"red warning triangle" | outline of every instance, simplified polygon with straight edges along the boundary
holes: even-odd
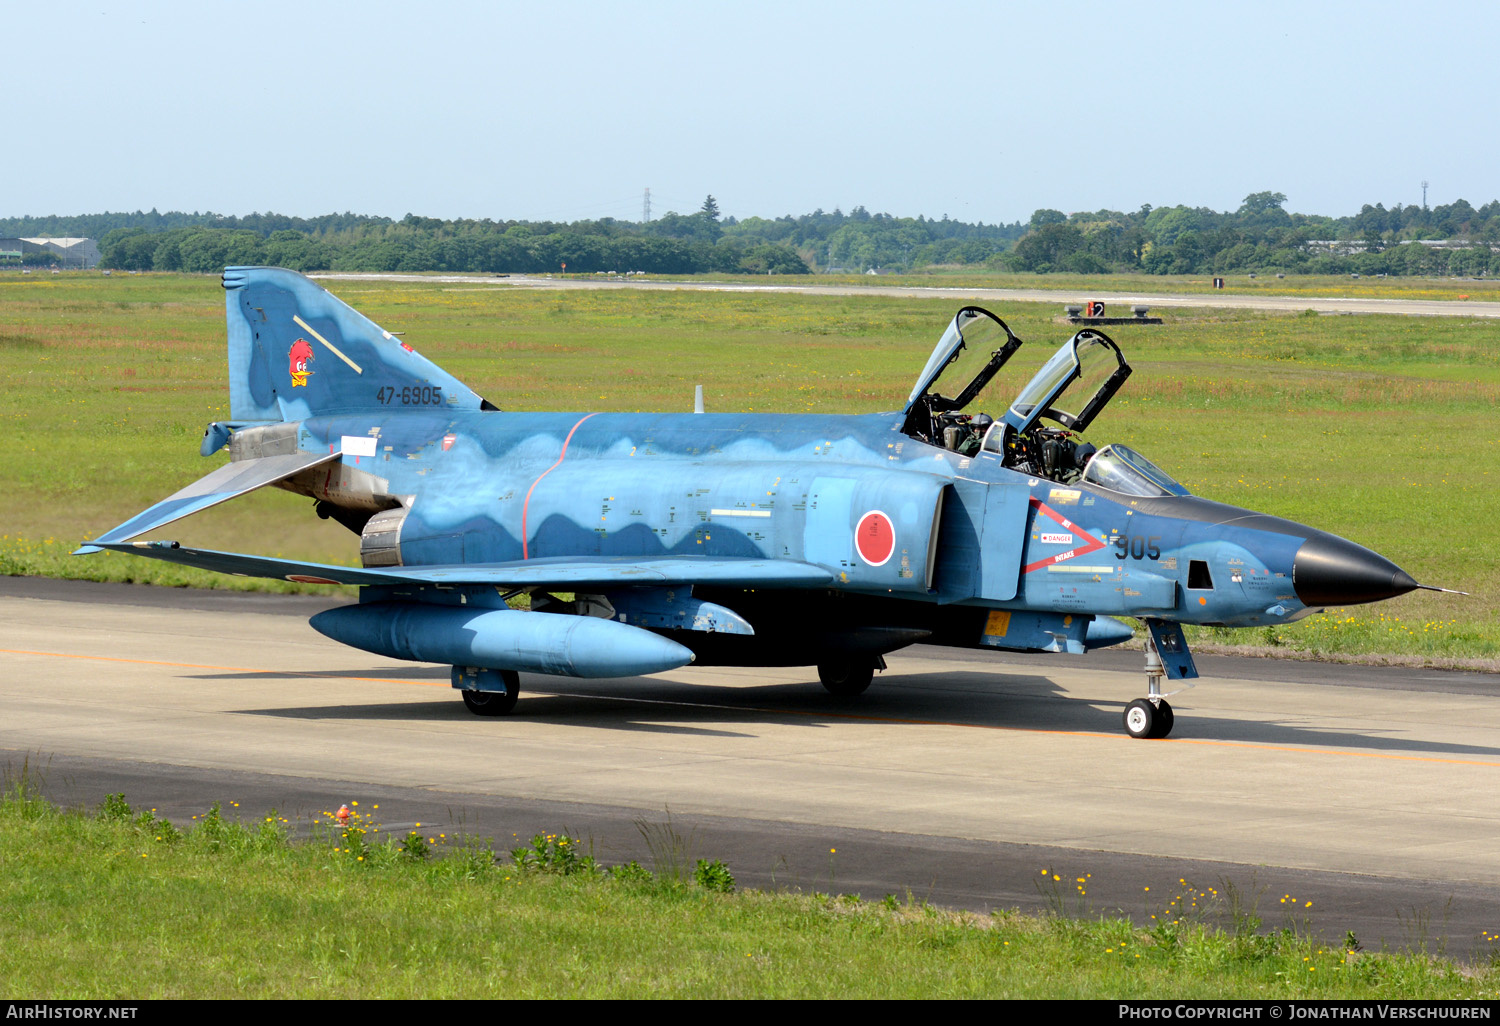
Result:
[[[1047,566],[1055,565],[1079,556],[1087,554],[1105,547],[1105,543],[1054,510],[1033,496],[1029,501],[1039,512],[1054,520],[1065,529],[1079,538],[1083,539],[1082,543],[1064,552],[1030,564],[1023,567],[1023,573],[1029,573]]]

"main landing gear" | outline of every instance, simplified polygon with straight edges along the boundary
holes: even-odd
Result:
[[[875,670],[885,670],[886,664],[881,656],[840,658],[819,663],[817,669],[820,682],[830,694],[840,697],[854,697],[863,693],[870,686]]]
[[[519,676],[516,671],[453,666],[452,686],[459,690],[466,707],[474,714],[484,716],[498,716],[510,714],[515,708],[520,692]]]

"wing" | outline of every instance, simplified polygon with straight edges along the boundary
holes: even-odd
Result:
[[[590,586],[605,587],[704,584],[750,587],[818,588],[834,582],[832,570],[800,561],[682,556],[644,557],[559,557],[497,563],[377,568],[362,568],[279,559],[182,547],[174,542],[113,542],[101,538],[89,548],[113,550],[234,575],[283,579],[297,582],[360,585],[430,584],[526,587],[538,586],[574,590]]]

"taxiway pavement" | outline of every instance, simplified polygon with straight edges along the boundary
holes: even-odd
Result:
[[[363,272],[326,272],[309,275],[318,281],[399,280],[438,282],[495,288],[682,290],[751,293],[783,293],[816,296],[873,296],[938,299],[999,304],[1017,302],[1054,304],[1060,312],[1064,306],[1102,300],[1115,316],[1125,316],[1133,304],[1158,308],[1242,309],[1295,313],[1309,310],[1326,314],[1369,314],[1487,318],[1500,318],[1500,302],[1481,300],[1422,300],[1336,296],[1305,296],[1220,292],[1199,294],[1118,292],[1091,288],[1079,290],[976,288],[957,286],[929,286],[757,284],[750,282],[728,282],[610,278],[588,279],[517,275],[502,278],[478,275],[427,275]]]
[[[1473,953],[1500,916],[1500,712],[1498,675],[1206,657],[1202,686],[1175,697],[1176,732],[1166,741],[1132,741],[1120,730],[1121,707],[1144,690],[1138,654],[1111,651],[1080,658],[916,648],[889,656],[890,667],[860,701],[833,700],[806,669],[690,668],[646,679],[583,681],[523,675],[523,696],[513,717],[475,718],[449,688],[447,668],[389,661],[336,645],[307,627],[306,618],[332,601],[0,577],[0,758],[42,767],[49,794],[68,803],[94,804],[112,790],[185,820],[221,798],[251,815],[273,808],[309,816],[357,798],[392,830],[487,833],[503,847],[543,830],[589,837],[605,861],[650,857],[639,824],[672,824],[700,856],[726,859],[742,884],[885,894],[974,908],[1048,906],[1041,869],[1089,880],[1086,900],[1064,889],[1068,907],[1149,917],[1188,883],[1251,895],[1267,925],[1306,924],[1336,940],[1351,929],[1369,946],[1447,943],[1450,952]]]

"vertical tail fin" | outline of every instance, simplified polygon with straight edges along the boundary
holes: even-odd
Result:
[[[228,267],[223,274],[226,304],[232,421],[297,421],[313,416],[407,408],[496,409],[467,386],[319,286],[298,273],[278,268]]]

